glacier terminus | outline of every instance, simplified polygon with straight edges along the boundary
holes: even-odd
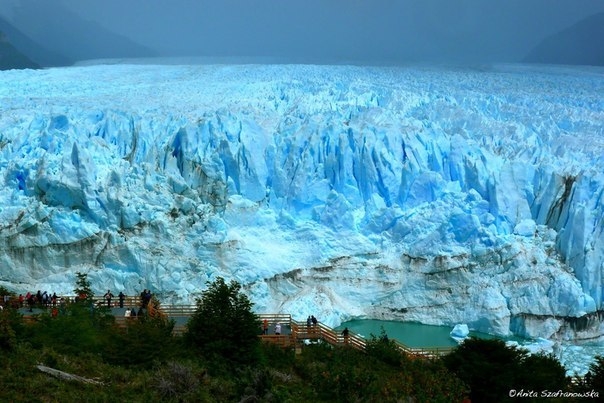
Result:
[[[76,271],[86,272],[97,293],[110,288],[134,295],[147,287],[165,301],[190,303],[217,276],[240,281],[259,312],[286,312],[301,320],[312,314],[332,326],[353,318],[386,319],[444,325],[464,323],[473,329],[503,336],[511,335],[575,341],[595,339],[602,334],[604,271],[604,69],[587,67],[499,65],[471,68],[424,66],[385,67],[286,65],[218,65],[96,64],[38,70],[0,71],[0,284],[19,293],[39,289],[71,295]]]

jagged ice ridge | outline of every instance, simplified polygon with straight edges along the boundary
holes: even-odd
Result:
[[[423,67],[386,68],[339,66],[216,65],[165,66],[120,64],[0,72],[0,283],[19,292],[37,288],[71,294],[76,270],[87,272],[97,292],[111,288],[133,294],[149,287],[166,301],[191,301],[216,275],[242,282],[259,312],[289,312],[301,320],[311,313],[332,325],[351,318],[393,319],[438,324],[466,323],[472,328],[501,335],[573,339],[593,338],[600,334],[604,261],[604,69],[505,65],[478,69]]]

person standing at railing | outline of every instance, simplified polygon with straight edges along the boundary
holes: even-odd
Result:
[[[265,318],[263,321],[263,333],[264,335],[268,335],[269,321]]]
[[[344,338],[344,343],[347,344],[349,343],[349,330],[346,326],[342,332],[342,334]]]
[[[111,300],[114,296],[109,289],[106,294],[104,296],[107,302],[107,307],[110,308],[111,308]]]
[[[118,296],[119,300],[119,307],[122,308],[123,308],[124,304],[125,296],[123,292],[121,290]]]
[[[279,323],[278,322],[275,326],[275,335],[280,335],[281,333],[281,324]]]

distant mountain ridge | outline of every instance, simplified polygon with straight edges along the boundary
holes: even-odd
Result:
[[[78,61],[92,59],[136,57],[153,57],[157,55],[154,51],[127,38],[106,29],[96,22],[85,20],[77,14],[55,2],[39,1],[33,0],[20,4],[10,19],[0,16],[0,32],[4,32],[12,46],[33,62],[43,67],[71,65]],[[60,11],[61,19],[48,19],[47,15],[53,15]]]
[[[599,13],[582,20],[570,27],[546,38],[529,52],[524,61],[530,63],[566,64],[604,66],[604,13]]]
[[[16,51],[29,60],[37,67],[46,66],[56,66],[73,64],[72,60],[58,53],[50,51],[34,41],[6,20],[0,16],[0,32],[4,33],[6,42],[9,42]],[[23,68],[21,67],[12,67],[15,68]]]
[[[39,68],[40,66],[31,60],[25,55],[23,54],[11,44],[5,34],[0,31],[0,70],[20,69],[29,68]]]
[[[29,57],[37,61],[38,52],[41,65],[46,66],[51,65],[70,65],[77,61],[92,59],[132,57],[131,58],[157,56],[154,51],[127,38],[105,28],[96,22],[84,19],[78,14],[65,7],[59,2],[50,2],[43,0],[31,0],[19,4],[10,19],[10,23],[16,27],[34,42],[43,43],[48,53],[40,52],[41,49],[31,49],[37,55],[28,54]],[[48,18],[48,16],[60,14],[60,18]],[[19,47],[15,41],[15,47]]]

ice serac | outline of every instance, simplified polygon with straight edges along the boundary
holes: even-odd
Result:
[[[0,269],[2,284],[24,293],[29,288],[71,293],[75,271],[87,271],[96,290],[121,289],[130,294],[149,287],[167,300],[189,301],[216,275],[242,282],[260,312],[289,312],[302,319],[312,314],[333,325],[349,318],[381,318],[454,325],[460,322],[480,331],[541,337],[589,338],[599,333],[604,263],[604,70],[582,68],[503,66],[480,69],[332,67],[304,66],[197,66],[104,65],[21,72],[0,72]]]

